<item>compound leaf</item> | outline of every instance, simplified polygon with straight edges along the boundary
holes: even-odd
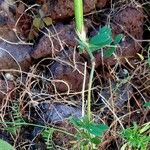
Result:
[[[113,42],[111,28],[107,26],[105,26],[101,28],[97,34],[98,35],[96,35],[91,38],[90,37],[89,44],[90,45],[95,45],[99,47],[99,49],[105,46],[109,45]],[[92,49],[91,50],[93,53]],[[95,49],[94,50],[95,52]]]
[[[116,47],[111,47],[107,49],[104,51],[104,57],[111,57],[114,52],[116,51]]]

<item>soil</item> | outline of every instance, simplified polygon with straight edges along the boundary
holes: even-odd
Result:
[[[85,102],[85,108],[87,104],[87,91],[89,82],[91,67],[91,62],[90,58],[86,52],[81,52],[78,43],[74,19],[74,9],[72,0],[45,0],[19,1],[13,0],[15,3],[9,5],[9,9],[3,5],[5,1],[0,1],[0,84],[0,101],[1,120],[0,138],[13,145],[18,150],[30,150],[69,149],[73,148],[75,141],[74,135],[76,134],[76,128],[68,121],[71,116],[81,117],[83,113],[83,99]],[[103,56],[103,52],[108,49],[100,49],[93,53],[96,61],[91,92],[92,94],[91,101],[92,99],[91,107],[93,120],[97,123],[106,123],[111,128],[102,136],[102,141],[98,149],[103,150],[120,149],[124,142],[119,133],[120,133],[123,125],[124,128],[131,127],[135,121],[139,125],[150,121],[150,113],[149,109],[144,107],[144,103],[149,101],[150,97],[149,93],[150,89],[149,83],[150,79],[149,57],[150,11],[149,13],[150,4],[140,0],[132,1],[128,1],[88,0],[84,0],[84,13],[85,29],[88,38],[96,34],[103,25],[109,25],[112,30],[112,38],[119,34],[124,34],[123,39],[118,43],[117,48],[113,55],[110,57]],[[58,129],[49,138],[49,146],[42,135],[45,128],[49,127]],[[14,134],[14,122],[28,123],[21,126],[16,126],[17,130]],[[51,26],[43,22],[45,18],[52,21]],[[54,132],[52,130],[47,132]]]

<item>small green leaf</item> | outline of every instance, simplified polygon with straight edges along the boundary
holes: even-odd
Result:
[[[96,35],[91,38],[90,37],[89,44],[90,45],[100,46],[99,47],[99,49],[111,44],[113,42],[111,28],[107,26],[105,26],[101,28],[97,34],[98,35]]]
[[[101,143],[101,140],[98,138],[96,137],[91,139],[91,143],[92,143],[97,145]]]
[[[143,105],[149,107],[150,107],[150,102],[147,102]]]
[[[87,124],[85,128],[86,128],[88,132],[96,136],[101,136],[103,133],[104,132],[108,129],[108,126],[104,124],[100,124],[90,123],[88,124]]]
[[[114,44],[119,44],[123,38],[125,36],[122,34],[118,34],[116,37],[115,35]]]
[[[79,119],[75,117],[71,117],[69,120],[71,121],[69,122],[76,126],[80,128],[84,127],[83,126],[83,124],[82,120]]]
[[[35,18],[34,18],[33,22],[33,26],[37,28],[38,30],[41,26],[41,18],[37,17]]]
[[[108,58],[109,56],[110,58],[115,51],[116,51],[116,47],[111,47],[107,49],[104,51],[104,57]]]
[[[52,24],[52,19],[49,17],[44,17],[43,20],[46,25],[49,26]]]
[[[0,140],[0,150],[15,150],[15,148],[7,142],[1,139]]]

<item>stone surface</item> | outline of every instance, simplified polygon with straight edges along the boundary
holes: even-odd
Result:
[[[124,106],[125,102],[127,102],[132,96],[133,91],[133,87],[132,86],[128,84],[124,84],[120,85],[119,84],[112,81],[111,85],[106,84],[104,88],[103,86],[103,90],[101,92],[102,97],[100,98],[108,101],[109,101],[109,104],[112,105],[113,105],[114,109],[121,108]]]
[[[30,59],[30,54],[32,50],[32,47],[28,45],[22,45],[18,44],[20,45],[11,44],[4,42],[1,41],[0,44],[0,70],[11,69],[19,69],[19,65],[21,68],[21,70],[26,71],[28,71],[30,67],[32,64],[31,57]]]
[[[78,118],[81,117],[81,109],[71,106],[69,106],[65,104],[61,104],[57,103],[53,104],[47,103],[43,103],[39,104],[35,109],[37,110],[34,112],[39,112],[33,115],[37,116],[35,117],[35,121],[36,119],[39,123],[43,124],[47,123],[52,124],[58,124],[63,122],[71,116],[74,116]]]
[[[12,30],[14,26],[14,22],[10,20],[9,16],[3,11],[0,11],[0,39],[1,39],[11,42],[17,42],[18,41],[17,36],[16,36],[14,31]]]
[[[52,64],[49,68],[50,69],[52,78],[54,81],[53,83],[55,87],[58,92],[66,92],[68,91],[73,92],[77,92],[82,90],[83,83],[84,77],[83,72],[84,74],[84,66],[80,63],[78,63],[82,61],[82,58],[77,54],[73,56],[73,50],[69,50],[69,52],[65,51],[60,54],[59,56],[60,60],[57,61]],[[87,87],[89,76],[88,72],[87,71],[85,87]],[[66,82],[68,85],[68,86],[64,83],[62,82]],[[75,64],[74,62],[75,60]]]
[[[101,8],[103,8],[106,4],[108,0],[97,0],[96,7]]]
[[[124,8],[123,8],[118,11],[116,11],[113,15],[112,20],[111,18],[112,22],[112,26],[114,34],[117,34],[122,32],[123,33],[127,36],[130,36],[134,38],[139,40],[142,39],[143,33],[144,16],[142,9],[140,8],[132,7],[128,6]]]
[[[71,24],[65,25],[61,23],[59,23],[54,26],[49,27],[48,30],[49,30],[48,34],[43,36],[39,41],[37,45],[36,45],[32,54],[30,55],[35,59],[36,59],[49,56],[54,56],[58,54],[61,50],[62,49],[66,46],[70,47],[74,47],[77,43],[75,38],[76,32],[75,34],[74,26]]]
[[[48,7],[44,8],[46,7],[43,8],[44,12],[50,16],[54,20],[63,20],[70,17],[73,17],[74,15],[73,0],[52,0],[48,1]],[[97,0],[91,1],[93,0],[84,0],[84,13],[86,13],[90,12],[95,9],[95,7],[97,4]],[[104,7],[106,3],[104,0],[99,0],[98,2],[98,6],[100,7]]]

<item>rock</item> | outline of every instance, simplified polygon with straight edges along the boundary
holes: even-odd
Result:
[[[11,44],[4,42],[0,42],[0,70],[11,69],[19,69],[19,65],[21,68],[21,70],[26,71],[28,71],[30,67],[32,64],[30,56],[31,50],[32,52],[32,47],[28,45],[22,45],[18,44],[20,45]]]
[[[126,36],[125,37],[118,48],[115,54],[117,59],[114,59],[114,57],[106,58],[104,57],[102,62],[102,59],[101,52],[97,52],[95,53],[96,61],[96,66],[97,68],[100,64],[101,66],[103,61],[105,64],[112,66],[110,65],[115,65],[118,60],[120,63],[124,63],[125,62],[125,58],[130,59],[134,57],[135,57],[136,53],[137,53],[140,51],[141,47],[140,43],[135,40],[142,40],[143,33],[144,15],[141,9],[140,9],[133,7],[126,7],[116,12],[115,12],[111,20],[112,20],[112,25],[111,23],[113,34],[114,36],[118,34],[122,33]]]
[[[42,103],[40,104],[35,108],[36,112],[39,112],[33,115],[36,115],[34,116],[35,120],[42,124],[48,123],[51,124],[58,124],[63,122],[71,116],[76,116],[74,117],[80,118],[82,113],[81,114],[81,109],[76,107],[71,106],[64,104],[54,103],[56,104]]]
[[[51,17],[53,21],[54,20],[65,20],[66,18],[73,17],[74,15],[73,1],[71,0],[50,0],[49,2],[48,0],[47,6],[49,7],[46,7],[46,4],[44,5],[43,10],[46,15]],[[89,0],[84,0],[84,13],[86,13],[90,12],[95,9],[95,7],[97,0],[93,1]],[[105,5],[101,3],[101,4],[99,3],[99,6],[103,6]]]
[[[103,8],[106,4],[108,0],[97,0],[96,7],[101,8]]]
[[[113,106],[114,109],[121,108],[124,106],[125,102],[127,102],[132,96],[133,91],[133,87],[127,83],[125,84],[118,84],[112,81],[111,85],[106,84],[104,88],[103,86],[103,90],[101,92],[101,97],[102,95],[101,99],[103,99],[109,102],[110,105],[114,105]]]
[[[8,81],[0,80],[0,100],[2,100],[7,97],[5,96],[9,96],[9,93],[11,97],[12,93],[11,94],[12,91],[15,87],[14,83],[12,81]]]
[[[54,86],[58,92],[78,92],[82,90],[83,83],[84,77],[83,72],[84,74],[84,66],[80,63],[78,63],[82,61],[82,58],[77,54],[73,55],[73,50],[69,50],[69,52],[65,51],[63,52],[59,55],[60,59],[52,64],[49,68],[49,71],[50,69],[52,75],[51,75],[54,82],[53,83]],[[89,75],[87,71],[85,87],[87,87],[88,82],[89,78]]]
[[[64,25],[61,23],[59,23],[54,26],[52,26],[48,28],[49,32],[50,35],[45,35],[40,39],[38,43],[35,47],[33,53],[31,55],[34,59],[43,58],[41,57],[55,56],[60,52],[62,48],[66,46],[70,47],[70,48],[75,46],[77,43],[75,38],[75,34],[76,35],[74,26],[72,24],[68,25]]]
[[[43,125],[48,124],[53,126],[54,125],[58,127],[59,128],[63,128],[67,129],[68,132],[74,134],[76,133],[76,131],[75,127],[71,124],[69,123],[68,118],[72,116],[79,118],[82,116],[81,109],[76,107],[70,106],[66,104],[60,103],[62,104],[57,103],[53,104],[45,103],[41,103],[34,109],[36,110],[33,118],[36,120],[34,121],[39,123],[37,124],[41,124]],[[67,142],[74,139],[71,137],[67,135],[60,132],[54,132],[53,137],[54,141],[56,145],[60,145],[65,142],[68,144]],[[39,127],[35,127],[32,133],[32,141],[40,134],[43,129],[44,128]],[[38,144],[36,142],[34,147]],[[69,145],[71,146],[70,143]],[[33,144],[34,146],[34,143]]]
[[[9,16],[3,11],[0,11],[0,39],[1,39],[11,42],[18,42],[18,39],[14,31],[12,30],[14,26],[14,22],[10,20]]]
[[[112,20],[111,18],[112,22],[112,27],[114,34],[124,33],[126,36],[130,36],[138,40],[142,39],[143,33],[144,16],[142,9],[140,8],[132,7],[128,6],[124,8],[119,10],[120,11],[116,11],[113,15]]]
[[[57,24],[48,28],[48,32],[45,32],[45,36],[44,34],[39,41],[35,46],[33,51],[31,55],[34,59],[37,59],[45,57],[53,57],[58,55],[61,51],[63,49],[66,47],[70,48],[74,48],[78,44],[77,39],[77,35],[75,31],[75,27],[74,22],[70,22],[70,24],[57,23]],[[88,31],[88,29],[91,25],[91,21],[88,19],[86,19],[85,22],[85,31]]]

